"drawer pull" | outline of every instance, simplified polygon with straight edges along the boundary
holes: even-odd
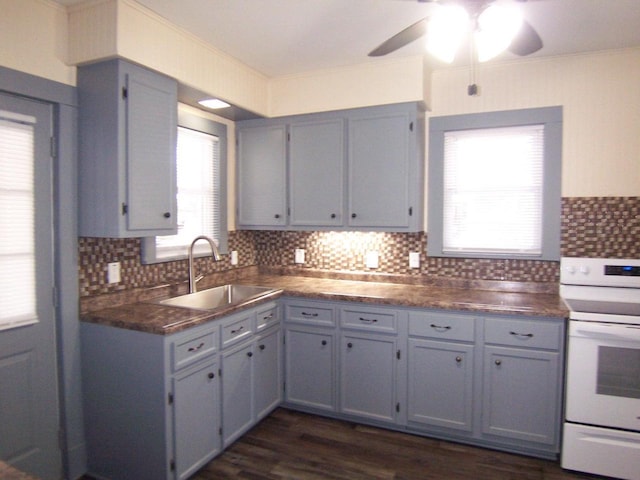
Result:
[[[244,328],[244,326],[240,326],[240,327],[234,330],[231,330],[230,333],[235,335],[236,334],[241,332]]]
[[[455,363],[460,363],[462,362],[462,358],[460,356],[456,356],[455,361],[457,362]]]
[[[451,328],[451,326],[445,326],[434,324],[430,324],[430,327],[440,332],[444,332],[450,330]]]
[[[531,338],[535,335],[534,334],[530,333],[527,333],[525,334],[512,331],[509,332],[510,335],[522,338]]]
[[[187,350],[190,352],[194,352],[200,350],[205,344],[206,343],[202,342],[200,344],[194,347],[191,347]]]
[[[499,358],[498,360],[495,360],[495,365],[500,366],[502,362]]]
[[[268,315],[263,317],[263,320],[266,321],[267,321],[273,318],[275,314],[271,313]]]
[[[350,341],[347,345],[347,346],[350,350],[353,346],[353,345]]]
[[[253,355],[253,352],[247,352],[247,355],[250,359]]]
[[[374,318],[372,319],[367,318],[363,317],[359,317],[359,319],[361,322],[368,323],[376,323],[378,320]]]
[[[318,317],[318,313],[308,313],[303,311],[301,314],[306,317]]]
[[[207,374],[209,375],[207,375],[209,379],[213,379],[215,376],[215,374],[211,372],[209,373]]]
[[[260,344],[262,345],[259,345],[259,348],[262,352],[265,348],[265,345],[264,344]]]
[[[326,346],[327,345],[327,341],[326,340],[322,340],[321,344],[322,346]]]

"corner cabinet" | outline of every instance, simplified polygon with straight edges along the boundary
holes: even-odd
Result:
[[[422,231],[424,162],[424,113],[417,103],[406,103],[280,118],[276,120],[250,120],[238,123],[238,226],[245,229],[339,230]]]
[[[175,234],[177,230],[176,178],[177,94],[177,82],[173,79],[125,61],[117,59],[79,67],[77,75],[79,106],[79,232],[80,236],[124,238]]]
[[[259,125],[238,127],[237,133],[238,143],[237,182],[238,187],[237,218],[239,226],[245,227],[249,226],[259,229],[277,229],[285,226],[287,222],[286,189],[286,126],[282,124]]]

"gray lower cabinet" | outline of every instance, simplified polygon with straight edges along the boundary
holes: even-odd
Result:
[[[437,312],[411,311],[409,315],[408,361],[409,365],[408,400],[408,423],[412,424],[453,430],[458,434],[471,434],[473,430],[473,399],[475,320],[466,316]]]
[[[220,388],[218,371],[219,327],[215,322],[172,335],[165,336],[88,323],[81,323],[83,393],[88,462],[88,473],[98,478],[118,480],[149,480],[186,478],[220,452]]]
[[[226,448],[282,402],[282,347],[279,308],[274,302],[255,310],[232,315],[223,320],[221,325],[223,349],[221,354],[222,372],[222,424],[223,444]],[[259,334],[254,333],[262,326]]]
[[[299,300],[293,300],[284,304],[285,330],[285,403],[293,406],[320,411],[331,412],[336,411],[336,373],[337,357],[335,319],[335,308],[328,303]]]
[[[341,334],[340,383],[340,409],[342,413],[384,422],[394,422],[396,417],[397,350],[397,338],[381,335],[369,335],[362,333],[349,333]]]
[[[563,339],[562,325],[558,322],[526,321],[515,319],[485,319],[484,377],[482,421],[482,432],[484,436],[502,440],[513,440],[529,442],[542,448],[557,448],[561,418],[562,369],[561,354]]]
[[[177,98],[177,82],[173,79],[120,59],[115,59],[79,67],[77,78],[79,104],[79,189],[79,220],[78,225],[79,235],[90,237],[137,237],[175,234],[177,229],[176,176]]]
[[[191,476],[208,461],[221,451],[221,443],[219,431],[220,425],[220,389],[218,377],[219,365],[217,359],[213,359],[208,362],[174,376],[173,381],[173,414],[175,433],[175,459],[176,479],[185,479]]]

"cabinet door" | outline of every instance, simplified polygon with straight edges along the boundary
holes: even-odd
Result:
[[[252,385],[253,341],[231,349],[223,353],[222,365],[223,369],[222,374],[222,412],[223,446],[227,446],[233,442],[253,424],[253,398]]]
[[[181,373],[173,378],[173,414],[176,478],[185,479],[189,477],[221,451],[221,440],[219,432],[220,424],[220,406],[218,367],[217,361],[211,361],[204,365]]]
[[[482,429],[485,434],[540,443],[553,446],[557,441],[560,422],[558,399],[558,389],[563,388],[560,384],[559,353],[499,347],[485,347],[484,362],[483,424]]]
[[[410,122],[408,114],[399,113],[391,114],[373,115],[349,120],[349,162],[348,183],[349,195],[348,222],[351,227],[409,228],[410,224],[410,180],[409,176],[410,146]]]
[[[394,421],[396,413],[396,381],[397,343],[395,337],[371,336],[361,336],[353,334],[343,334],[341,339],[340,380],[340,412],[383,421]]]
[[[282,402],[282,349],[281,330],[278,328],[258,337],[255,350],[254,377],[255,413],[256,421],[264,417]]]
[[[422,424],[450,428],[460,431],[472,432],[473,394],[473,346],[448,342],[409,339],[409,374],[408,421]]]
[[[177,100],[175,82],[150,72],[134,70],[127,72],[126,118],[127,136],[126,134],[127,228],[131,231],[167,230],[165,235],[175,233],[177,222],[176,179]]]
[[[238,225],[245,227],[282,227],[286,225],[286,125],[275,125],[262,127],[246,127],[238,130]]]
[[[342,119],[295,123],[290,126],[290,167],[289,172],[291,216],[290,221],[291,226],[339,226],[343,224],[344,156],[344,123]]]
[[[286,390],[285,397],[286,402],[328,411],[335,411],[335,367],[334,332],[325,330],[290,327],[286,331],[285,348],[286,352],[285,379]]]

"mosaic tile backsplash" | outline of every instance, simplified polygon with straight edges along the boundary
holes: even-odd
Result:
[[[268,267],[286,267],[291,271],[345,272],[400,276],[422,281],[435,278],[521,282],[557,283],[559,278],[558,262],[519,260],[505,260],[438,258],[426,258],[427,234],[421,233],[342,232],[236,231],[229,234],[229,249],[238,251],[239,265],[230,266],[228,255],[218,263],[206,258],[196,259],[196,271],[206,274],[229,271],[251,266]],[[563,198],[561,247],[563,256],[626,258],[640,258],[640,197]],[[136,288],[187,282],[187,260],[150,265],[140,264],[140,239],[79,238],[79,277],[81,297],[110,293]],[[121,261],[121,283],[111,285],[106,283],[107,262]],[[377,251],[379,255],[379,268],[366,269],[365,258],[367,251]],[[408,260],[409,252],[420,252],[421,261],[420,269],[409,268]],[[304,265],[295,265],[294,254],[296,248],[306,249]]]

